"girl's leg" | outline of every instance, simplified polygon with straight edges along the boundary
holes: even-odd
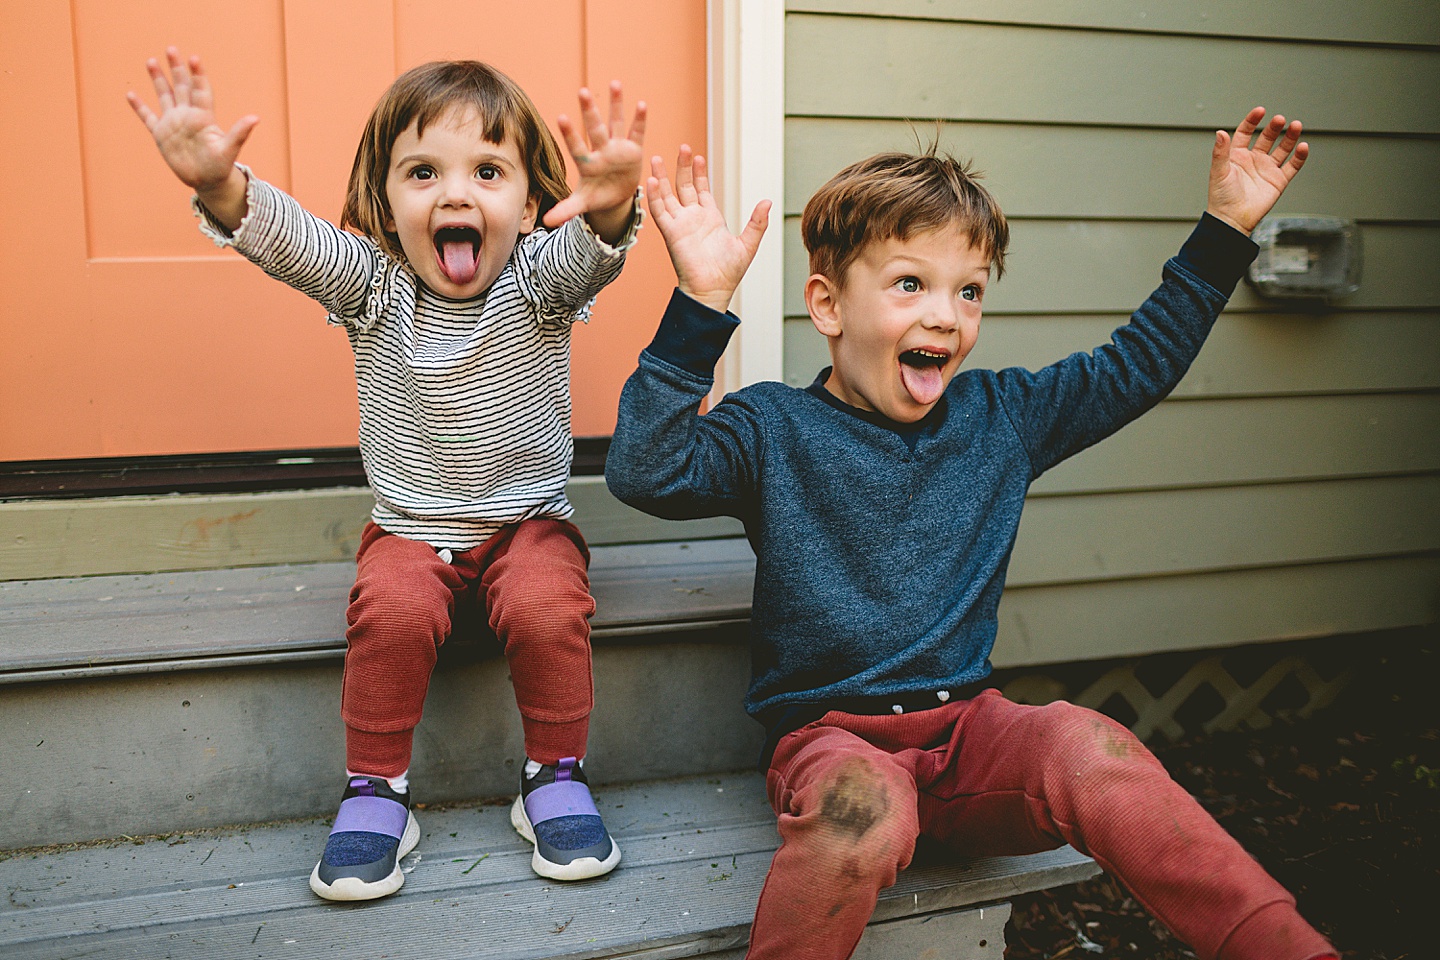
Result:
[[[384,777],[397,777],[409,768],[414,726],[418,725],[439,646],[449,634],[456,592],[465,587],[459,570],[441,559],[429,545],[390,534],[367,523],[357,557],[358,569],[347,612],[348,628],[341,711],[346,727],[346,761],[348,770]]]
[[[945,748],[911,752],[921,790],[919,806],[922,830],[965,855],[1029,852],[1070,842],[1119,878],[1147,909],[1206,960],[1311,960],[1336,952],[1295,910],[1293,897],[1261,868],[1168,774],[1159,762],[1126,728],[1098,713],[1061,702],[1041,707],[1014,705],[992,690],[960,706]]]
[[[786,736],[778,746],[767,777],[767,787],[783,843],[775,854],[761,895],[751,933],[749,960],[841,960],[851,955],[873,913],[879,891],[895,883],[897,872],[909,864],[919,830],[914,775],[895,757],[847,731],[833,727],[813,725]]]
[[[527,757],[550,766],[567,757],[584,758],[593,697],[589,619],[596,609],[588,584],[588,550],[578,529],[569,522],[545,519],[525,521],[496,535],[489,566],[480,577],[490,625],[501,642],[510,669],[524,733]]]

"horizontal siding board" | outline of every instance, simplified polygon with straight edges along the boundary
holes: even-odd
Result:
[[[999,668],[1081,660],[1134,656],[1164,651],[1200,649],[1426,625],[1440,622],[1440,557],[1430,556],[1353,561],[1261,570],[1235,571],[1096,583],[1007,589],[999,609],[1000,623],[992,661]]]
[[[786,20],[786,111],[796,115],[907,118],[940,116],[949,119],[1192,127],[1232,127],[1247,108],[1259,102],[1303,119],[1313,130],[1398,133],[1440,133],[1440,98],[1416,93],[1440,89],[1440,56],[1428,50],[1333,46],[1238,39],[1219,39],[791,13]]]
[[[1240,484],[1440,471],[1440,393],[1202,400],[1163,403],[1116,434],[1055,467],[1032,485],[1032,493],[1042,494]]]
[[[1429,0],[1308,0],[1304,3],[1256,3],[1251,0],[1212,0],[1201,5],[1188,0],[1145,2],[1138,0],[1016,0],[787,0],[786,9],[793,12],[832,13],[943,19],[1131,31],[1390,44],[1440,44],[1440,6]]]
[[[1292,565],[1440,551],[1440,474],[1271,485],[1034,498],[1026,505],[1007,581],[1010,587],[1144,577],[1215,570]]]
[[[1172,397],[1185,398],[1440,390],[1440,312],[1356,313],[1322,315],[1226,313],[1217,323],[1195,363]],[[1108,341],[1111,332],[1129,318],[1122,315],[1043,316],[1002,314],[984,319],[978,344],[965,367],[997,369],[1014,365],[1035,370],[1075,351],[1088,351]],[[793,385],[806,386],[829,360],[826,343],[806,316],[786,319],[785,336],[786,380]]]
[[[1020,220],[1011,223],[1011,244],[1006,277],[987,291],[986,313],[1127,313],[1135,308],[1158,286],[1162,264],[1176,253],[1192,228],[1192,223]],[[1364,224],[1361,231],[1364,248],[1364,268],[1359,290],[1336,305],[1343,310],[1434,308],[1440,303],[1440,226],[1382,225]],[[808,269],[797,217],[785,218],[785,315],[804,316],[803,285]],[[1286,311],[1287,303],[1262,299],[1242,281],[1227,308],[1232,311]]]
[[[1009,217],[1060,218],[1190,219],[1202,209],[1212,132],[1167,129],[970,123],[945,124],[938,137],[940,149],[973,162]],[[1314,161],[1286,192],[1280,212],[1315,213],[1375,222],[1440,220],[1440,139],[1382,138],[1326,133],[1311,139]],[[937,138],[934,122],[794,117],[785,122],[785,213],[798,216],[815,190],[847,164],[885,150],[912,152]]]
[[[1398,313],[1338,313],[1319,317],[1301,314],[1224,314],[1217,323],[1194,365],[1173,395],[1177,397],[1209,397],[1429,390],[1440,388],[1440,312]],[[1017,366],[1035,369],[1076,351],[1088,351],[1108,341],[1111,331],[1129,318],[1120,315],[1047,317],[1002,315],[985,320],[978,345],[966,364],[987,369]]]

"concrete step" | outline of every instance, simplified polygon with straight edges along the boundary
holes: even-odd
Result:
[[[570,885],[541,880],[529,871],[530,849],[509,826],[506,801],[420,809],[421,844],[405,862],[406,884],[396,896],[365,904],[335,904],[314,898],[305,882],[329,831],[326,820],[313,819],[216,832],[176,832],[165,837],[0,856],[0,954],[8,958],[229,958],[321,956],[363,943],[366,955],[396,958],[519,960],[523,958],[741,958],[765,871],[778,839],[758,773],[646,782],[597,790],[597,802],[625,855],[619,869],[605,878]],[[883,897],[856,957],[869,960],[948,956],[1000,960],[1010,896],[1077,881],[1099,872],[1091,860],[1064,848],[1041,855],[960,862],[932,852],[923,855]],[[325,788],[337,798],[343,781],[327,776]]]
[[[334,773],[343,772],[343,729],[339,717],[345,598],[354,577],[354,564],[336,563],[0,583],[0,751],[6,774],[0,781],[0,849],[331,814]],[[594,679],[596,691],[588,764],[596,784],[747,769],[758,757],[761,729],[739,708],[749,673],[744,639],[754,559],[741,539],[595,548],[591,575],[599,609],[594,620]],[[446,645],[417,735],[412,780],[436,803],[512,792],[523,757],[522,734],[505,665],[491,641],[460,642],[460,635]]]

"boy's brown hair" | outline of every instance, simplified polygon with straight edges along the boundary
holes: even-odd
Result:
[[[405,259],[397,234],[384,228],[392,216],[385,188],[393,146],[398,137],[414,122],[418,135],[453,108],[474,110],[483,137],[492,143],[514,142],[528,176],[530,196],[539,197],[538,219],[571,192],[566,182],[563,153],[532,101],[512,79],[489,65],[475,61],[438,61],[417,66],[396,79],[372,111],[355,156],[341,220],[342,227],[351,227],[373,238],[392,258]]]
[[[807,202],[801,221],[802,240],[808,252],[810,273],[822,275],[843,286],[847,269],[867,244],[893,239],[905,240],[916,234],[955,223],[969,235],[970,243],[991,259],[997,279],[1002,276],[1009,237],[1007,220],[993,196],[978,182],[979,176],[968,164],[941,152],[933,145],[921,155],[887,151],[849,165],[824,184]]]

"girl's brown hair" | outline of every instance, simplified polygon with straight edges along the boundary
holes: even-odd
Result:
[[[369,118],[354,159],[341,220],[342,227],[351,227],[373,238],[392,258],[405,259],[397,234],[385,229],[392,216],[385,189],[393,145],[400,134],[414,122],[418,135],[453,108],[474,110],[483,138],[493,143],[513,142],[517,147],[528,178],[530,195],[539,198],[539,218],[571,192],[566,182],[563,153],[532,101],[511,78],[490,66],[476,61],[438,61],[417,66],[399,77],[380,99]]]
[[[868,243],[905,238],[955,222],[968,234],[970,243],[991,259],[997,278],[1003,276],[1005,255],[1009,240],[1007,220],[993,196],[978,182],[980,176],[966,164],[932,147],[922,154],[882,153],[848,166],[819,188],[804,208],[801,224],[802,240],[809,254],[810,270],[843,285],[846,270]]]

